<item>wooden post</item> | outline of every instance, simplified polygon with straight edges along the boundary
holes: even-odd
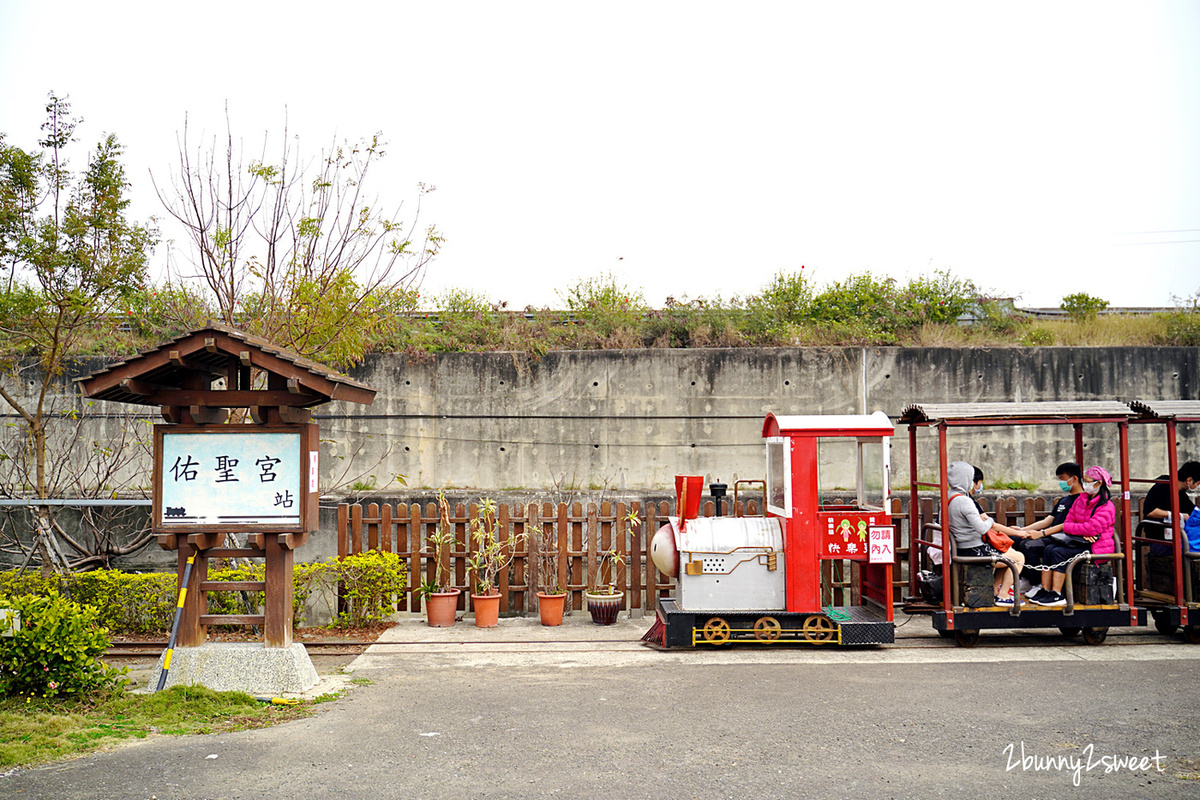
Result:
[[[187,542],[186,537],[181,537],[178,544],[177,557],[178,561],[177,580],[177,588],[181,583],[188,557],[196,555],[180,621],[180,625],[176,640],[176,647],[189,647],[204,644],[206,637],[206,630],[199,622],[199,616],[207,611],[207,595],[199,590],[200,582],[207,579],[207,559],[203,553]]]
[[[292,645],[293,585],[292,579],[294,554],[291,549],[281,547],[278,534],[266,534],[264,538],[265,566],[264,642],[266,647],[286,648]]]

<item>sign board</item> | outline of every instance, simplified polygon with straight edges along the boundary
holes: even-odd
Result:
[[[154,527],[156,532],[259,530],[284,532],[309,530],[311,506],[315,506],[317,465],[316,438],[307,426],[191,426],[161,425],[155,427],[155,466]]]
[[[819,536],[820,557],[861,561],[869,561],[869,530],[873,527],[888,521],[888,517],[881,512],[854,510],[845,511],[819,511],[817,531]]]
[[[895,562],[894,541],[894,529],[890,526],[872,526],[868,528],[869,544],[869,563],[891,563]]]

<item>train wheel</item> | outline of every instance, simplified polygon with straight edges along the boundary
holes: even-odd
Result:
[[[806,618],[802,625],[802,633],[804,638],[811,642],[827,642],[832,640],[836,632],[835,624],[827,617],[822,615],[814,615]]]
[[[1086,643],[1090,645],[1100,645],[1106,640],[1107,636],[1108,628],[1101,628],[1083,627],[1083,638]]]
[[[1073,638],[1081,632],[1082,628],[1071,626],[1060,626],[1059,629],[1063,636],[1069,639]]]
[[[753,629],[755,638],[761,641],[768,642],[773,642],[780,638],[782,629],[780,623],[773,617],[767,616],[758,619],[755,623]]]
[[[1179,630],[1179,626],[1169,623],[1165,615],[1155,616],[1154,622],[1154,626],[1159,633],[1168,636],[1172,636]]]
[[[730,638],[730,625],[720,617],[708,619],[703,629],[703,636],[705,641],[711,644],[718,645],[724,644],[728,642]]]
[[[958,630],[954,631],[954,637],[957,645],[963,647],[974,647],[977,643],[979,639],[979,630],[976,629],[972,630]]]
[[[1184,627],[1184,637],[1186,641],[1192,644],[1200,644],[1200,626],[1192,625]]]

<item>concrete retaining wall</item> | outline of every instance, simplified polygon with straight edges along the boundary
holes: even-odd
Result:
[[[369,408],[327,406],[321,413],[327,466],[362,449],[357,464],[383,463],[370,474],[404,473],[410,488],[475,487],[482,489],[666,489],[675,473],[700,474],[727,482],[762,476],[761,422],[766,413],[803,414],[885,412],[895,418],[908,403],[1119,399],[1189,399],[1197,397],[1199,349],[1193,348],[807,348],[597,351],[551,353],[538,362],[517,354],[441,354],[421,363],[394,356],[373,356],[352,374],[381,392]],[[1053,487],[1052,467],[1073,457],[1070,429],[1041,428],[956,434],[951,440],[952,457],[979,463],[992,480],[1025,480]],[[1164,471],[1165,448],[1159,427],[1136,426],[1132,436],[1134,475],[1152,477]],[[1110,464],[1115,458],[1116,430],[1085,430],[1089,461]],[[908,484],[907,438],[894,439],[891,457],[897,486]],[[1185,430],[1181,440],[1182,453],[1200,457],[1197,431]],[[833,462],[827,485],[847,485]]]

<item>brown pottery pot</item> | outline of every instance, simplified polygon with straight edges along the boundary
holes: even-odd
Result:
[[[458,599],[461,590],[455,589],[450,592],[442,593],[432,593],[426,599],[427,624],[432,627],[449,627],[454,625],[456,619]]]
[[[564,613],[566,594],[548,594],[538,591],[540,621],[543,626],[557,626],[561,625]]]
[[[594,624],[601,625],[610,625],[615,623],[624,598],[624,594],[595,594],[588,592],[585,593],[588,609]]]
[[[475,617],[475,626],[479,628],[490,628],[498,625],[500,593],[484,595],[471,594]]]

